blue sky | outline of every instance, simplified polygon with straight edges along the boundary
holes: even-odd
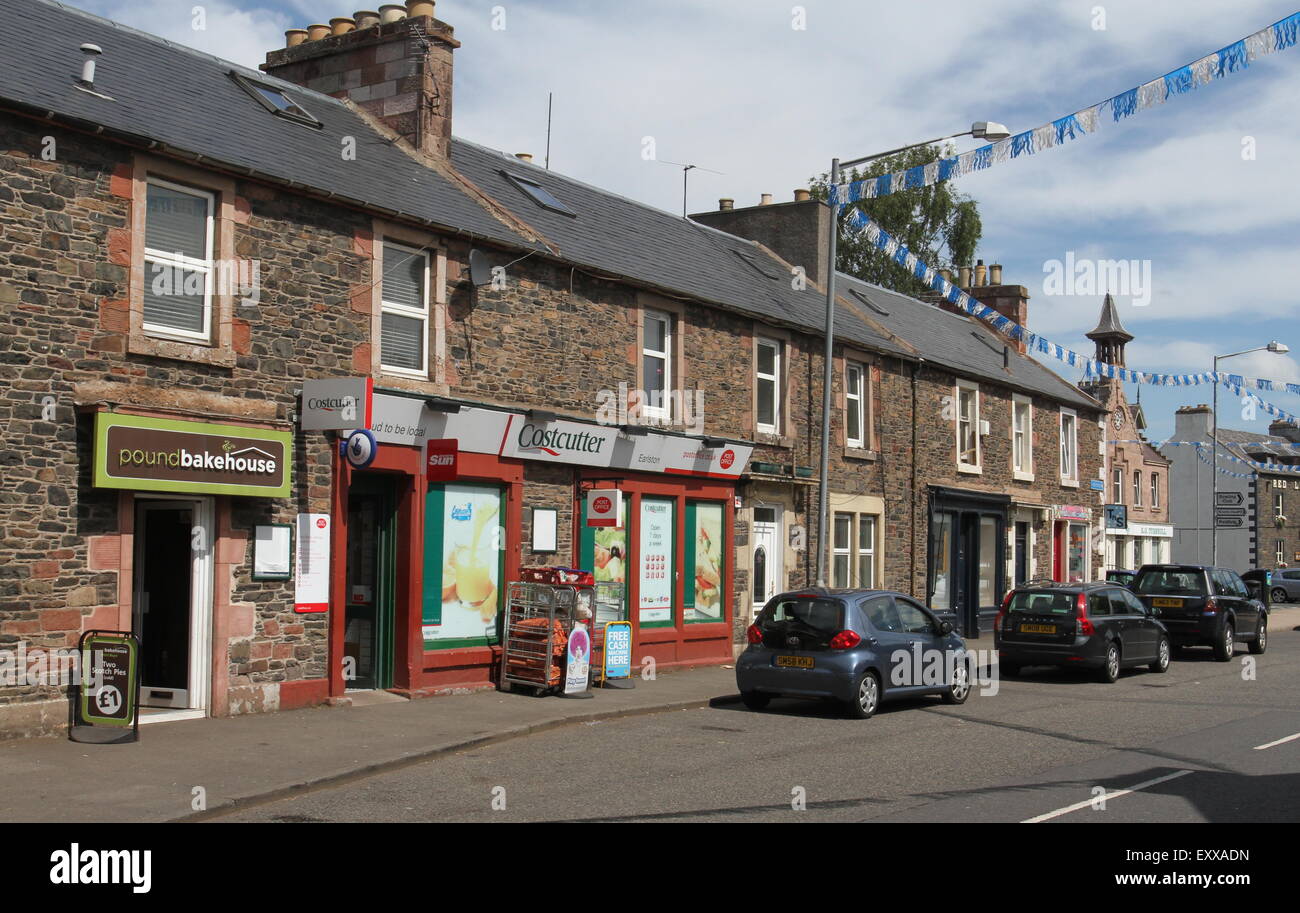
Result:
[[[711,210],[720,196],[751,206],[766,192],[785,202],[833,157],[852,158],[968,128],[974,120],[997,120],[1016,131],[1032,128],[1156,77],[1295,12],[1294,0],[1204,0],[887,2],[756,0],[657,0],[653,3],[440,0],[436,15],[456,29],[455,133],[508,152],[545,153],[547,92],[555,92],[552,168],[668,211],[681,212],[681,169],[641,158],[643,138],[653,136],[658,158],[693,163],[724,173],[691,172],[689,210]],[[1151,303],[1140,307],[1117,295],[1122,321],[1137,338],[1129,347],[1128,366],[1142,371],[1206,372],[1214,356],[1279,340],[1300,351],[1300,305],[1290,287],[1300,276],[1293,264],[1300,235],[1300,185],[1292,167],[1300,151],[1300,120],[1292,114],[1300,85],[1300,46],[1082,139],[960,179],[959,189],[979,200],[986,232],[977,257],[1004,265],[1004,281],[1030,288],[1030,329],[1087,354],[1102,297],[1046,295],[1044,264],[1067,256],[1151,261]],[[72,0],[73,5],[251,66],[283,43],[283,30],[352,13],[338,0]],[[1153,438],[1169,435],[1178,405],[1210,401],[1211,388],[1144,388],[1142,397]],[[1300,361],[1260,352],[1226,361],[1223,370],[1300,383]],[[1225,426],[1266,432],[1268,416],[1246,422],[1230,396],[1223,396],[1221,422]],[[1265,397],[1300,414],[1300,397],[1276,392]],[[193,28],[194,6],[204,7],[206,29]],[[505,11],[504,28],[493,29],[495,7]],[[1242,157],[1247,138],[1254,142],[1255,158]]]

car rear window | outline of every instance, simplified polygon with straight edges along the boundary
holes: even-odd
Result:
[[[794,598],[779,601],[766,607],[761,614],[758,620],[762,627],[783,627],[791,623],[829,636],[838,633],[843,629],[844,604],[838,600],[819,598]]]
[[[1008,608],[1008,612],[1019,612],[1037,614],[1069,615],[1074,613],[1077,597],[1074,593],[1049,593],[1048,592],[1019,592],[1014,595]]]
[[[1196,597],[1202,597],[1207,595],[1205,575],[1202,570],[1194,568],[1153,568],[1139,572],[1133,584],[1134,591],[1142,595],[1166,595]]]

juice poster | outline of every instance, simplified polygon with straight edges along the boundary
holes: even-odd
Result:
[[[626,584],[627,552],[627,526],[626,521],[627,499],[621,503],[617,528],[606,527],[593,529],[594,551],[594,579],[598,582],[608,581]]]
[[[693,569],[694,601],[693,619],[722,619],[722,576],[723,560],[721,555],[723,512],[723,505],[699,503],[694,506],[695,524],[694,534],[695,538],[694,549],[695,565]]]
[[[442,528],[441,602],[436,618],[425,618],[423,634],[426,641],[473,638],[494,637],[499,603],[501,545],[504,540],[500,510],[500,492],[495,488],[461,485],[446,485],[443,493]]]

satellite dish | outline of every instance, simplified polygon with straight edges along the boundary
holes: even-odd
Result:
[[[471,283],[476,287],[490,285],[492,281],[492,267],[486,254],[477,249],[471,249],[469,259]]]

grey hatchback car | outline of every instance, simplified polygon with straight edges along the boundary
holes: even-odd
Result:
[[[736,680],[745,706],[761,711],[774,696],[824,698],[844,702],[852,716],[864,720],[874,714],[882,700],[929,694],[941,695],[947,703],[960,704],[967,700],[972,682],[963,640],[953,632],[953,625],[910,598],[894,591],[810,588],[779,595],[768,602],[746,633],[749,645],[736,662]]]

